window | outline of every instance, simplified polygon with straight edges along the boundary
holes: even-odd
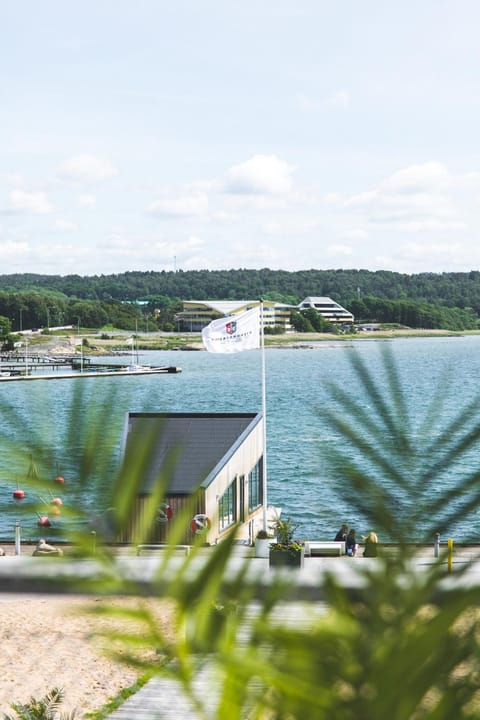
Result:
[[[219,530],[221,531],[236,523],[236,478],[230,485],[219,500]]]
[[[249,512],[251,512],[260,506],[263,502],[263,458],[260,459],[248,476],[248,486]]]

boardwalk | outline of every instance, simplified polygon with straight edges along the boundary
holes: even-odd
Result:
[[[205,715],[198,712],[190,699],[183,693],[179,683],[172,679],[166,677],[150,680],[139,692],[132,696],[119,708],[107,717],[111,720],[196,720],[204,719]],[[212,665],[206,663],[196,674],[193,683],[194,693],[204,699],[207,717],[215,717],[215,710],[218,699],[218,689]]]
[[[198,711],[190,698],[186,695],[178,682],[166,676],[156,678],[149,681],[141,690],[131,697],[119,708],[109,715],[109,720],[203,720],[216,717],[216,709],[219,698],[219,684],[218,671],[213,662],[203,661],[193,680],[193,692],[196,697],[201,698],[204,705],[202,713]],[[318,603],[291,602],[293,603],[279,603],[276,608],[276,615],[279,624],[292,625],[297,628],[309,628],[317,616],[325,612],[325,605]],[[248,640],[250,621],[260,613],[261,604],[251,602],[246,617],[246,624],[242,627],[239,637],[240,646]]]

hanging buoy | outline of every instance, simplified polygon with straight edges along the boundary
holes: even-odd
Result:
[[[13,491],[13,496],[14,500],[19,501],[23,500],[25,497],[25,492],[22,490],[17,488],[17,489]]]
[[[49,527],[51,526],[51,522],[48,516],[39,516],[38,522],[38,526],[43,527]]]
[[[204,534],[209,530],[211,526],[211,522],[208,516],[204,514],[196,514],[193,518],[191,522],[191,529],[194,533],[199,535]]]
[[[164,502],[160,504],[159,508],[157,509],[156,522],[161,524],[166,523],[173,517],[173,510],[169,504]]]
[[[55,483],[63,485],[65,482],[64,477],[60,475],[58,463],[56,466],[56,476],[54,480]]]
[[[63,504],[63,503],[62,499],[58,497],[54,497],[50,502],[50,505],[55,506],[62,506]]]

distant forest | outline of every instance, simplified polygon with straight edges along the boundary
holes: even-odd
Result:
[[[10,320],[13,331],[34,327],[50,327],[67,324],[89,327],[113,326],[127,328],[175,330],[174,315],[180,308],[183,300],[240,300],[261,298],[296,305],[308,296],[329,296],[354,313],[357,322],[387,322],[427,328],[437,327],[460,330],[477,328],[480,314],[480,272],[403,274],[387,271],[349,270],[308,270],[292,272],[266,269],[258,270],[238,270],[217,271],[135,272],[99,276],[20,274],[0,275],[0,315]]]

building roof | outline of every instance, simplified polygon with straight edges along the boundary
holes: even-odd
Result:
[[[255,307],[259,304],[259,300],[210,300],[200,301],[191,300],[183,302],[184,310],[190,306],[198,307],[199,306],[218,312],[220,314],[225,316],[237,313]],[[272,308],[297,307],[268,300],[263,300],[264,309],[267,310]]]
[[[135,437],[154,437],[153,450],[149,455],[149,461],[144,474],[144,478],[140,493],[149,494],[162,471],[174,455],[168,486],[168,494],[189,494],[202,487],[207,487],[245,438],[261,419],[261,414],[247,413],[201,414],[175,413],[171,414],[153,413],[127,413],[124,443],[124,452],[127,457]]]
[[[323,304],[331,304],[337,306],[338,306],[338,303],[337,303],[329,297],[323,296],[324,297],[310,296],[304,299],[302,303]]]
[[[239,312],[248,308],[258,305],[258,301],[236,300],[227,300],[223,301],[219,300],[213,300],[197,301],[194,300],[190,301],[184,301],[184,306],[192,305],[201,306],[212,309],[222,315],[227,315]]]

